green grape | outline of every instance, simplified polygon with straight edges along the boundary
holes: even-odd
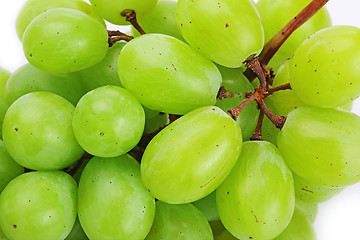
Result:
[[[352,111],[353,106],[353,102],[350,102],[344,105],[339,107],[341,109],[348,111]]]
[[[109,85],[122,86],[119,77],[117,69],[117,63],[121,49],[124,47],[125,43],[123,42],[117,42],[111,47],[110,47],[106,55],[103,60],[102,60],[97,64],[89,68],[79,71],[82,81],[83,85],[87,91],[89,91],[99,87]]]
[[[143,108],[137,100],[126,90],[120,87],[109,85],[92,90],[83,96],[77,105],[75,110],[72,124],[75,136],[77,140],[84,150],[93,155],[101,157],[112,157],[119,156],[126,153],[136,146],[142,136],[145,123],[145,116]]]
[[[150,230],[155,214],[155,200],[145,188],[141,180],[139,164],[129,155],[124,155],[114,158],[105,158],[95,157],[90,160],[83,172],[80,180],[78,193],[78,210],[80,223],[87,236],[91,239],[112,240],[128,239],[131,240],[143,240]]]
[[[32,20],[42,13],[47,11],[51,9],[62,8],[69,8],[81,11],[94,18],[104,25],[106,24],[103,19],[95,12],[93,7],[86,3],[80,0],[28,0],[22,7],[18,14],[16,21],[16,31],[19,38],[21,40],[25,31],[26,27],[29,25]]]
[[[299,200],[297,197],[295,203],[295,208],[305,214],[311,223],[314,223],[315,220],[317,215],[318,209],[318,204],[316,203],[307,202],[302,200]]]
[[[280,0],[259,0],[256,5],[257,8],[261,16],[265,34],[265,41],[267,42],[277,33],[304,8],[312,1],[310,0],[288,0],[284,1]],[[291,35],[281,47],[271,60],[268,65],[273,68],[276,72],[279,67],[288,60],[300,44],[309,36],[319,30],[331,26],[331,18],[329,13],[325,7],[323,8],[293,33]]]
[[[246,93],[251,93],[255,91],[252,85],[244,75],[242,69],[232,69],[224,67],[218,65],[218,69],[219,69],[223,79],[222,86],[226,89],[231,91],[235,93],[234,97],[220,100],[217,100],[216,105],[226,112],[242,103],[245,99]],[[253,133],[256,127],[259,115],[259,111],[257,108],[257,103],[254,101],[246,106],[240,113],[237,122],[241,128],[242,132],[242,136],[244,141],[249,140]]]
[[[74,225],[70,233],[65,239],[66,240],[89,240],[89,239],[86,235],[82,228],[78,219],[77,217]]]
[[[6,151],[4,144],[2,140],[0,140],[0,177],[1,175],[0,184],[0,194],[2,191],[11,180],[20,175],[24,173],[24,168],[17,164]]]
[[[275,92],[272,95],[272,101],[277,113],[282,116],[287,116],[289,112],[299,107],[306,106],[306,104],[301,101],[295,94],[292,90],[288,89],[289,90],[283,90]],[[289,69],[289,61],[287,61],[280,67],[274,79],[272,88],[273,87],[274,87],[286,84],[290,82]]]
[[[261,239],[263,240],[272,239],[281,233],[286,227],[291,219],[295,205],[295,199],[293,178],[290,169],[288,168],[279,151],[273,144],[265,141],[250,141],[243,143],[243,147],[237,163],[229,175],[216,191],[217,195],[216,201],[219,214],[222,222],[229,232],[239,239]]]
[[[237,240],[237,238],[236,238],[232,235],[227,230],[223,225],[220,220],[216,221],[213,221],[209,222],[212,230],[213,232],[214,240]]]
[[[333,108],[343,105],[352,101],[360,95],[360,72],[358,69],[360,62],[360,50],[358,47],[360,40],[360,29],[352,26],[335,26],[319,31],[306,40],[298,47],[290,61],[289,71],[290,77],[290,83],[295,94],[306,104],[324,107]]]
[[[0,67],[0,97],[4,99],[5,97],[4,92],[5,86],[8,80],[11,75],[11,73],[5,69],[4,69]]]
[[[328,200],[334,196],[340,193],[344,188],[334,188],[316,184],[303,178],[299,176],[295,173],[293,173],[295,190],[296,197],[301,200],[307,201],[309,202],[318,203],[323,202]]]
[[[181,33],[187,42],[195,49],[196,49],[213,61],[221,65],[232,68],[240,67],[243,63],[250,55],[257,54],[262,50],[264,43],[264,34],[260,16],[252,0],[224,0],[220,1],[216,0],[179,0],[176,12],[178,25]]]
[[[286,228],[280,235],[273,239],[274,240],[305,240],[303,239],[310,240],[316,240],[316,234],[313,227],[311,223],[307,218],[305,214],[304,214],[296,208],[295,209],[294,214],[289,224]]]
[[[277,145],[277,137],[280,131],[280,129],[276,128],[276,127],[266,115],[265,115],[263,119],[262,128],[262,133],[263,139],[272,143],[275,145]],[[274,114],[278,115],[275,109],[273,101],[273,96],[271,95],[265,99],[265,103],[269,110]]]
[[[321,185],[332,187],[344,187],[355,183],[360,180],[360,161],[358,157],[360,154],[360,137],[360,117],[350,112],[341,110],[312,107],[309,106],[296,109],[289,114],[284,126],[278,136],[278,146],[284,158],[295,173],[308,181]]]
[[[185,43],[179,40],[169,36],[158,34],[146,34],[131,41],[124,47],[120,54],[118,65],[119,76],[123,86],[127,89],[146,107],[150,109],[162,112],[181,115],[202,106],[207,106],[215,104],[218,91],[222,80],[221,75],[213,62],[198,53]]]
[[[125,10],[129,9],[135,11],[137,19],[142,19],[143,17],[151,12],[157,3],[157,0],[90,0],[90,2],[94,7],[99,14],[105,19],[111,23],[118,25],[130,25],[130,23],[126,21],[125,17],[121,16],[121,13]]]
[[[54,74],[43,71],[35,67],[30,64],[26,64],[17,70],[16,70],[9,79],[6,84],[4,93],[5,97],[4,99],[9,106],[16,100],[20,97],[28,93],[38,91],[45,91],[54,93],[65,98],[75,106],[80,99],[85,93],[79,75],[75,73],[65,74]]]
[[[197,208],[190,204],[177,205],[169,204],[163,202],[157,201],[156,204],[156,212],[154,222],[150,231],[145,240],[172,240],[176,239],[191,240],[213,240],[212,232],[209,224],[204,216]]]
[[[176,120],[161,131],[152,139],[146,148],[141,163],[141,175],[145,186],[151,191],[152,195],[161,201],[169,203],[187,203],[199,200],[209,194],[217,188],[229,173],[234,165],[241,150],[242,140],[240,128],[236,122],[218,107],[207,106],[197,109]]]
[[[75,108],[72,104],[63,98],[55,94],[46,92],[34,92],[25,95],[13,103],[8,110],[5,116],[3,124],[3,138],[5,146],[8,152],[13,159],[22,166],[30,169],[39,170],[56,170],[64,168],[70,165],[81,157],[84,152],[76,140],[73,132],[72,125],[73,112]]]
[[[216,202],[216,191],[213,191],[212,193],[205,197],[199,200],[192,203],[195,207],[196,207],[201,211],[208,221],[212,221],[219,220],[219,215],[217,211]]]
[[[4,101],[2,97],[0,97],[0,134],[2,134],[2,129],[3,121],[9,105]],[[2,135],[0,138],[2,139]]]
[[[169,114],[164,113],[151,110],[145,107],[144,106],[145,116],[145,127],[144,132],[147,133],[151,133],[155,132],[159,130],[168,124],[169,124],[170,120],[169,119]]]
[[[70,233],[75,221],[77,212],[76,207],[76,203],[77,185],[70,175],[59,171],[37,171],[20,175],[10,182],[3,191],[0,196],[0,225],[1,229],[8,238],[12,240],[45,240],[54,239],[63,240]]]
[[[177,1],[159,0],[159,1],[153,10],[150,14],[139,21],[139,24],[143,30],[147,33],[159,33],[171,36],[183,41],[185,41],[181,34],[176,22],[176,11]],[[140,36],[140,33],[132,26],[131,31],[133,36],[136,37]]]
[[[43,13],[36,17],[27,27],[22,40],[24,53],[28,61],[36,67],[42,70],[55,73],[66,73],[78,71],[89,67],[101,61],[106,54],[108,47],[108,35],[106,27],[93,18],[80,11],[72,9],[59,8],[50,10]]]
[[[0,228],[0,240],[9,240],[3,233]]]

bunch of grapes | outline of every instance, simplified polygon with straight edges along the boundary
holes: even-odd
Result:
[[[0,238],[12,240],[175,240],[229,240],[233,239],[276,240],[317,239],[312,224],[315,218],[318,203],[328,200],[348,186],[360,181],[360,117],[350,112],[352,101],[360,95],[360,29],[352,26],[331,26],[330,16],[324,6],[328,0],[259,0],[256,5],[252,0],[91,0],[91,5],[79,0],[28,0],[17,16],[16,30],[28,62],[12,74],[0,68],[0,173]],[[104,20],[116,25],[132,25],[131,33],[107,29]]]

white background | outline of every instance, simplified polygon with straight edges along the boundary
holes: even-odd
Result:
[[[315,227],[317,234],[319,240],[337,240],[341,239],[352,240],[360,240],[360,183],[347,188],[339,195],[330,200],[325,203],[320,204],[317,218],[315,222]],[[15,19],[18,11],[25,2],[25,0],[0,0],[0,66],[12,72],[22,65],[27,62],[23,54],[21,44],[15,33]],[[327,7],[331,14],[334,25],[351,25],[360,27],[360,0],[330,0]],[[360,116],[360,100],[358,98],[352,110]],[[111,26],[110,29],[121,29]]]

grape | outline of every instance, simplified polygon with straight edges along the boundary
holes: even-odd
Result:
[[[0,228],[0,239],[3,240],[8,240],[8,239],[3,233]]]
[[[185,115],[169,125],[157,134],[150,142],[145,150],[141,163],[141,175],[145,186],[151,191],[152,195],[161,201],[169,203],[188,203],[201,199],[216,189],[226,177],[236,162],[241,149],[242,140],[240,127],[225,113],[220,108],[208,106],[197,109]]]
[[[360,40],[360,29],[352,26],[335,26],[319,31],[306,40],[298,47],[290,61],[289,71],[291,86],[296,95],[306,104],[331,108],[337,107],[343,105],[352,101],[360,95],[360,72],[358,69],[360,62],[360,50],[358,47]]]
[[[192,47],[200,52],[213,61],[221,65],[232,68],[240,67],[243,63],[250,55],[257,54],[262,50],[264,43],[264,35],[260,17],[252,0],[225,0],[221,1],[215,0],[179,0],[176,12],[178,25],[181,33],[185,39]]]
[[[45,91],[54,93],[65,98],[75,106],[85,92],[81,83],[79,75],[75,73],[65,74],[54,74],[46,72],[36,68],[30,64],[25,64],[25,65],[16,70],[9,79],[6,84],[4,93],[6,102],[9,106],[16,100],[20,97],[28,93],[38,91]]]
[[[306,104],[301,101],[295,94],[292,90],[288,89],[287,90],[283,90],[276,92],[275,91],[272,95],[272,101],[277,113],[283,116],[287,116],[289,112],[290,112],[295,109],[302,106],[306,106]],[[289,61],[287,61],[280,67],[274,79],[273,86],[274,87],[289,83],[290,82],[289,69]]]
[[[82,228],[78,219],[79,218],[77,218],[73,227],[69,235],[67,236],[65,240],[89,240],[89,239],[86,235]]]
[[[261,16],[265,34],[265,41],[267,42],[303,9],[312,1],[310,0],[289,0],[285,1],[279,0],[259,0],[256,5],[257,8]],[[331,26],[331,18],[329,13],[324,6],[320,11],[311,18],[291,35],[281,47],[269,63],[269,66],[273,68],[277,73],[277,69],[290,58],[293,53],[302,42],[313,33],[324,28]]]
[[[127,9],[135,11],[138,19],[140,19],[151,12],[157,3],[157,0],[89,0],[99,14],[105,19],[111,23],[118,25],[129,25],[130,23],[126,21],[125,17],[121,16],[121,12]]]
[[[0,97],[0,134],[2,134],[2,127],[4,118],[8,108],[8,104],[6,104],[6,102],[2,99],[4,98]]]
[[[299,176],[295,173],[293,173],[295,190],[296,197],[299,199],[310,202],[318,203],[326,201],[336,195],[340,193],[343,189],[344,188],[334,188],[328,187],[314,183],[303,178]]]
[[[254,88],[248,80],[243,74],[242,69],[232,69],[220,66],[218,66],[223,79],[222,85],[226,89],[231,91],[235,93],[234,97],[220,100],[217,100],[216,106],[220,107],[222,109],[226,112],[242,103],[245,99],[245,95],[250,92],[254,92]],[[257,108],[257,104],[255,101],[247,105],[240,113],[237,122],[241,128],[243,140],[249,140],[253,133],[256,127],[259,115],[259,111]]]
[[[169,124],[169,115],[165,113],[154,111],[144,107],[145,115],[145,127],[144,132],[147,133],[152,133],[162,128],[168,124]]]
[[[119,77],[117,69],[117,63],[121,49],[124,47],[125,43],[123,42],[117,42],[109,49],[106,55],[103,60],[102,60],[97,64],[89,68],[83,70],[79,72],[80,76],[81,76],[82,82],[86,90],[89,91],[102,86],[111,85],[120,86],[121,88],[121,83]]]
[[[5,146],[9,154],[16,162],[25,167],[36,170],[57,170],[68,166],[80,158],[84,151],[76,141],[71,124],[73,116],[74,106],[63,98],[55,94],[46,92],[34,92],[25,95],[14,102],[8,110],[5,116],[3,126],[3,138]]]
[[[190,204],[176,205],[169,204],[158,201],[156,203],[156,212],[154,222],[152,227],[150,231],[145,240],[172,240],[176,239],[193,240],[212,240],[213,238],[211,229],[209,224],[204,216],[197,208]]]
[[[353,102],[349,102],[351,103],[348,103],[344,105],[339,107],[341,109],[348,111],[352,111],[353,106]]]
[[[17,164],[6,151],[4,144],[2,140],[0,140],[0,177],[1,175],[0,184],[0,194],[2,191],[10,181],[19,175],[23,173],[24,173],[24,168]]]
[[[95,157],[90,160],[83,172],[80,180],[78,193],[78,210],[80,223],[88,237],[91,239],[112,240],[119,239],[143,240],[149,231],[153,222],[155,213],[155,200],[143,185],[140,176],[139,164],[133,158],[128,155],[124,155],[114,158],[105,158]]]
[[[80,0],[28,0],[22,7],[17,17],[16,22],[16,31],[19,38],[21,41],[26,28],[32,20],[42,13],[47,11],[51,9],[62,8],[69,8],[81,11],[92,17],[97,20],[105,26],[105,21],[95,12],[93,7],[86,3]]]
[[[305,240],[303,239],[310,240],[316,240],[316,235],[311,223],[303,213],[296,208],[295,209],[294,214],[289,224],[285,230],[278,236],[273,240]]]
[[[318,209],[318,204],[316,203],[307,202],[302,200],[299,200],[297,197],[296,199],[295,206],[297,210],[301,211],[309,220],[313,224],[315,220],[317,215]]]
[[[41,14],[32,21],[27,27],[22,40],[24,53],[28,61],[36,67],[42,70],[55,73],[66,73],[78,71],[89,67],[99,62],[106,54],[108,47],[108,35],[106,27],[93,18],[80,11],[70,9],[61,8],[57,9],[53,9]]]
[[[98,88],[89,92],[82,97],[75,109],[73,120],[73,126],[75,137],[84,150],[93,155],[103,157],[112,157],[119,156],[129,151],[134,148],[141,138],[143,133],[145,122],[145,116],[143,108],[137,100],[126,90],[120,87],[108,85],[103,87]]]
[[[6,83],[11,75],[11,73],[5,69],[4,69],[0,67],[0,97],[3,98],[4,98],[4,91]]]
[[[205,197],[199,200],[192,203],[195,207],[196,207],[201,211],[208,221],[212,221],[219,220],[219,215],[217,211],[216,202],[216,191],[213,191],[212,193]]]
[[[150,109],[168,113],[181,115],[202,106],[206,106],[215,104],[217,95],[221,82],[221,74],[213,63],[208,59],[193,50],[190,46],[179,40],[169,36],[157,34],[146,34],[131,41],[124,47],[120,54],[118,65],[119,76],[123,86],[127,89],[146,107]]]
[[[357,159],[360,154],[360,140],[358,136],[360,135],[360,117],[352,113],[346,111],[313,107],[301,107],[291,112],[288,116],[287,120],[278,137],[278,146],[284,158],[295,173],[307,180],[317,184],[332,187],[343,187],[360,181],[360,161]]]
[[[17,177],[9,183],[0,195],[0,226],[5,235],[12,240],[43,240],[56,239],[63,240],[70,232],[74,224],[76,217],[76,197],[77,187],[75,182],[67,173],[56,171],[38,171],[24,174]]]
[[[159,1],[153,10],[150,14],[139,21],[139,24],[143,30],[147,33],[159,33],[171,36],[183,41],[185,41],[181,34],[176,22],[176,10],[177,2],[175,1],[163,0],[159,0]],[[140,33],[132,26],[131,30],[134,37],[140,36]]]
[[[209,222],[214,236],[214,240],[238,240],[232,235],[231,235],[223,225],[220,220],[216,221],[213,221]]]
[[[229,175],[217,190],[217,199],[216,197],[217,208],[222,222],[229,232],[239,239],[272,239],[281,233],[286,227],[290,221],[292,216],[295,204],[294,186],[292,174],[290,170],[285,163],[278,149],[271,143],[264,141],[252,141],[243,143],[243,147],[237,163]]]

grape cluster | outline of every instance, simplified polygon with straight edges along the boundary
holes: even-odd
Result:
[[[19,13],[15,27],[28,62],[13,73],[0,68],[0,192],[0,238],[12,240],[172,240],[176,239],[201,240],[229,240],[233,239],[276,240],[317,239],[312,224],[316,216],[317,204],[329,199],[350,185],[360,181],[360,117],[350,112],[352,101],[360,95],[360,29],[350,26],[332,26],[329,14],[323,6],[327,0],[259,0],[256,4],[251,0],[90,0],[91,5],[79,0],[28,0]],[[117,25],[132,25],[131,34],[107,29],[104,20]],[[301,26],[293,27],[311,16],[315,16]]]

